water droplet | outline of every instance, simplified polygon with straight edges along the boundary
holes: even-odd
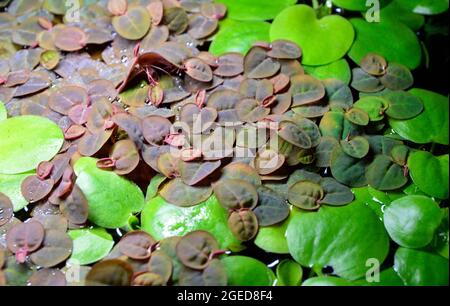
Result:
[[[122,63],[126,63],[128,61],[128,57],[126,55],[122,55],[121,57],[121,61]]]

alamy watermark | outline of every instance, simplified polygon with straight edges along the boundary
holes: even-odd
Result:
[[[380,17],[380,1],[378,0],[367,0],[366,2],[366,6],[368,9],[365,14],[365,18],[367,22],[372,23],[376,23],[380,22],[381,18]]]
[[[369,283],[379,283],[380,281],[380,263],[378,259],[374,258],[371,258],[367,259],[366,264],[365,264],[368,269],[366,272],[366,281]]]

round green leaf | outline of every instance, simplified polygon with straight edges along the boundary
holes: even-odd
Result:
[[[244,256],[229,256],[222,259],[222,263],[223,262],[227,271],[228,279],[228,285],[233,286],[270,286],[274,283],[275,277],[274,273],[265,265],[261,262],[253,258]]]
[[[213,40],[208,51],[217,56],[227,52],[238,52],[244,54],[246,54],[253,44],[258,41],[270,41],[269,34],[270,24],[262,21],[250,21],[244,22],[227,19],[220,23],[220,28]]]
[[[20,116],[5,120],[0,123],[0,173],[7,174],[13,174],[20,173],[35,169],[40,162],[52,159],[59,151],[64,141],[64,137],[60,127],[48,119],[37,116]]]
[[[228,213],[218,202],[215,196],[211,196],[208,200],[192,207],[179,207],[166,202],[165,200],[158,196],[150,200],[143,208],[141,220],[141,227],[153,237],[158,240],[173,236],[182,236],[190,232],[197,230],[202,230],[210,232],[218,241],[221,248],[240,249],[240,242],[234,237],[227,224],[228,217]]]
[[[20,210],[28,204],[27,200],[23,196],[21,190],[21,185],[24,179],[30,176],[35,174],[33,170],[33,172],[28,172],[19,174],[7,175],[0,174],[0,192],[8,196],[13,204],[14,210],[15,212]]]
[[[286,286],[296,286],[300,285],[302,278],[303,274],[303,270],[301,266],[294,261],[289,259],[285,259],[279,263],[276,270],[277,280],[277,285]]]
[[[112,236],[103,228],[94,228],[88,229],[71,230],[67,232],[73,241],[73,248],[71,257],[68,260],[69,264],[74,263],[72,264],[87,265],[99,261],[109,254],[114,244]]]
[[[376,258],[381,264],[387,256],[389,245],[388,236],[382,224],[374,212],[362,202],[356,201],[349,205],[341,207],[323,207],[317,212],[301,213],[294,217],[288,227],[286,234],[290,253],[297,262],[304,266],[321,268],[327,266],[331,266],[335,274],[350,280],[356,280],[367,272],[366,261],[370,258]]]
[[[282,10],[291,5],[295,4],[296,0],[279,0],[275,1],[269,0],[258,0],[257,4],[254,0],[217,0],[216,2],[222,3],[226,5],[228,11],[227,16],[230,18],[237,20],[268,20],[272,19],[279,14]]]
[[[441,212],[439,207],[436,202],[429,198],[424,196],[407,196],[394,201],[390,205],[386,207],[384,215],[384,224],[391,238],[398,244],[404,247],[413,248],[417,248],[424,247],[432,241],[434,234],[441,222]]]
[[[449,106],[448,97],[443,96],[433,92],[421,89],[414,88],[409,91],[412,94],[420,98],[422,101],[424,109],[422,113],[412,119],[406,120],[400,120],[390,119],[389,122],[394,131],[402,137],[406,139],[420,144],[432,142],[436,142],[441,144],[448,145],[449,143]]]
[[[394,268],[406,285],[413,286],[448,286],[449,280],[449,275],[448,271],[449,267],[449,261],[441,256],[417,250],[400,247],[396,252],[394,260]]]
[[[389,62],[394,62],[402,64],[411,69],[417,68],[421,61],[422,48],[415,33],[405,25],[395,20],[387,19],[382,19],[378,22],[370,23],[361,18],[354,18],[350,20],[354,27],[356,32],[356,39],[349,53],[350,58],[356,63],[360,63],[363,57],[370,53],[376,53],[384,57]]]
[[[89,220],[94,223],[102,227],[109,228],[118,228],[126,225],[129,218],[133,212],[139,212],[142,208],[144,204],[144,195],[137,185],[111,171],[100,170],[96,165],[98,159],[87,157],[83,157],[78,160],[74,167],[75,173],[77,177],[76,183],[80,188],[88,201],[89,209]]]
[[[331,63],[343,57],[350,48],[353,42],[355,33],[352,26],[345,18],[335,15],[327,16],[319,20],[317,19],[314,9],[306,5],[296,5],[286,9],[277,16],[273,22],[270,31],[270,37],[272,41],[278,39],[285,39],[294,41],[301,47],[303,52],[302,63],[306,65],[323,65]]]
[[[423,151],[418,151],[411,154],[408,159],[408,165],[410,172],[410,176],[419,189],[429,195],[441,199],[447,199],[449,196],[449,154],[436,157],[431,153]]]
[[[341,59],[325,65],[319,66],[303,66],[306,73],[313,76],[318,79],[322,80],[327,79],[338,79],[342,81],[346,84],[350,83],[351,76],[351,72],[350,67],[346,59]]]
[[[418,14],[429,15],[433,15],[442,13],[448,10],[449,6],[449,0],[396,0],[400,6],[413,12]]]

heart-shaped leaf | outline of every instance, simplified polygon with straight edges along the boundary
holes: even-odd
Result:
[[[449,196],[449,189],[448,185],[449,179],[449,172],[448,170],[449,158],[448,154],[437,157],[433,156],[430,152],[418,151],[410,154],[407,164],[413,181],[420,190],[431,196],[441,199],[447,199]]]
[[[218,250],[219,246],[217,242],[214,237],[209,233],[205,231],[198,230],[190,233],[181,238],[176,247],[176,252],[178,257],[184,265],[192,269],[201,270],[205,268],[208,264],[212,253]]]
[[[320,208],[320,201],[324,195],[324,191],[320,185],[309,181],[300,181],[290,186],[288,195],[288,199],[291,204],[299,208],[307,210],[314,210]]]
[[[403,65],[394,63],[390,63],[387,68],[386,72],[380,79],[381,83],[387,88],[393,90],[403,90],[407,89],[413,85],[414,81],[411,71]]]
[[[248,241],[254,238],[258,232],[258,221],[256,215],[250,210],[242,209],[238,211],[232,211],[228,219],[228,225],[231,231],[238,240],[242,241]]]
[[[147,33],[151,26],[151,19],[149,14],[146,8],[139,6],[134,6],[129,8],[125,14],[120,16],[114,16],[112,20],[112,24],[114,28],[118,33],[121,37],[131,40],[136,40],[144,37]]]
[[[144,260],[149,258],[151,254],[151,248],[155,241],[149,234],[143,231],[138,230],[136,231],[131,231],[127,233],[127,234],[123,236],[118,244],[120,252],[129,257],[136,260]]]
[[[37,265],[41,266],[45,268],[53,267],[65,261],[71,254],[73,245],[72,241],[68,235],[64,232],[57,230],[46,230],[45,237],[43,243],[42,248],[31,254],[30,258],[33,263]]]
[[[339,182],[352,187],[359,187],[363,186],[367,184],[367,180],[365,175],[365,171],[368,163],[363,159],[357,159],[352,157],[347,154],[338,146],[332,151],[330,160],[331,170],[333,177]]]
[[[407,183],[408,179],[405,175],[403,169],[398,165],[394,163],[391,158],[385,155],[377,155],[372,163],[367,167],[367,171],[366,175],[368,183],[373,187],[380,190],[394,190],[399,188],[403,186]]]
[[[405,25],[398,21],[385,18],[381,19],[380,22],[371,23],[361,18],[355,18],[350,20],[356,32],[356,39],[349,53],[350,58],[356,63],[360,63],[363,57],[370,53],[375,53],[381,55],[389,62],[401,63],[410,69],[414,69],[418,67],[421,61],[421,57],[422,53],[419,41],[415,33]],[[401,44],[393,45],[385,42],[393,42],[395,41],[401,41]]]
[[[257,190],[258,194],[258,206],[254,210],[255,215],[257,216],[259,225],[262,226],[268,226],[279,223],[284,220],[289,216],[290,211],[288,206],[283,198],[279,196],[273,191],[269,188],[263,186],[259,186]]]
[[[222,179],[213,185],[214,192],[219,202],[224,208],[233,210],[243,208],[251,209],[255,207],[258,200],[258,196],[256,188],[250,183],[244,180],[234,179]]]
[[[296,5],[286,9],[275,18],[270,29],[270,34],[271,40],[282,39],[292,40],[302,48],[303,52],[302,62],[306,65],[323,65],[328,64],[337,60],[344,56],[350,48],[353,42],[355,33],[352,26],[347,20],[340,16],[335,15],[327,16],[319,20],[317,19],[314,9],[306,5]],[[299,29],[308,29],[308,31],[303,31]]]

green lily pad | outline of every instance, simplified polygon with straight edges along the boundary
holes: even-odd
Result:
[[[422,51],[420,43],[416,35],[412,30],[402,23],[398,21],[389,19],[381,19],[380,22],[370,23],[361,18],[354,18],[350,20],[356,31],[356,39],[349,53],[350,58],[356,63],[360,63],[363,57],[370,53],[375,53],[381,55],[389,62],[394,62],[402,64],[411,69],[417,68],[420,64]]]
[[[2,101],[0,101],[0,122],[6,120],[7,118],[7,111]]]
[[[425,23],[425,19],[422,15],[415,13],[408,9],[402,6],[401,1],[397,0],[392,2],[380,11],[380,18],[387,18],[399,21],[403,23],[409,27],[414,31],[418,31]],[[412,1],[406,0],[408,3]]]
[[[394,268],[406,285],[413,286],[447,286],[449,281],[449,275],[448,271],[449,267],[449,263],[448,259],[441,257],[441,256],[418,250],[410,249],[401,247],[396,251],[394,262]]]
[[[150,200],[143,208],[141,220],[141,228],[147,232],[157,240],[173,236],[182,236],[190,232],[197,230],[204,230],[209,232],[215,236],[219,243],[221,248],[239,249],[241,242],[234,237],[227,224],[228,217],[228,213],[218,202],[214,195],[204,202],[192,207],[179,207],[166,202],[165,200],[158,196]]]
[[[16,212],[20,210],[28,204],[27,200],[23,196],[21,190],[21,185],[24,179],[30,176],[35,174],[34,170],[33,172],[28,172],[19,174],[7,175],[0,174],[0,192],[8,196],[13,204],[14,210]]]
[[[259,0],[256,5],[255,0],[217,0],[216,2],[225,4],[227,8],[227,17],[237,20],[268,20],[272,19],[280,13],[285,8],[295,4],[296,0],[279,0],[275,1],[269,0]]]
[[[306,73],[313,76],[318,79],[322,80],[327,79],[338,79],[342,81],[346,84],[350,83],[351,76],[351,72],[350,67],[346,59],[341,59],[325,65],[319,66],[310,66],[304,65],[304,69]]]
[[[400,6],[413,12],[418,14],[429,15],[433,15],[442,13],[448,10],[449,6],[449,0],[396,0]]]
[[[50,120],[43,117],[35,116],[20,116],[5,120],[0,122],[0,173],[5,174],[16,174],[36,169],[37,165],[43,161],[48,161],[54,157],[60,149],[64,141],[64,137],[60,128]]]
[[[270,39],[269,35],[270,25],[269,23],[261,21],[249,21],[243,22],[230,19],[227,19],[220,23],[220,28],[218,32],[215,36],[209,48],[209,52],[217,56],[227,52],[238,52],[244,54],[246,54],[253,44],[258,41],[269,41]]]
[[[441,199],[447,199],[449,196],[449,154],[436,157],[428,152],[422,151],[418,151],[411,154],[408,159],[408,165],[410,172],[410,176],[419,189],[429,195]]]
[[[315,10],[309,6],[305,5],[296,5],[286,9],[277,16],[272,24],[270,32],[270,37],[272,41],[278,39],[286,39],[294,41],[301,47],[303,52],[302,63],[306,65],[323,65],[331,63],[343,57],[350,48],[353,42],[355,33],[352,26],[345,18],[335,15],[327,16],[319,20],[316,17]]]
[[[372,5],[367,5],[367,0],[332,0],[333,4],[340,7],[348,10],[357,11],[365,11],[372,7]],[[380,6],[384,6],[385,4],[390,2],[392,0],[381,0],[380,2],[379,0]]]
[[[294,259],[303,266],[319,268],[331,266],[335,274],[346,279],[353,280],[363,276],[367,272],[366,261],[370,258],[376,258],[381,264],[387,256],[389,245],[388,236],[381,222],[374,212],[362,202],[356,201],[351,204],[341,207],[323,207],[317,212],[302,213],[294,217],[288,227],[286,234],[290,252]]]
[[[331,276],[319,276],[317,277],[313,277],[308,279],[302,283],[302,286],[352,286],[353,284],[349,281],[345,279],[337,277]]]
[[[302,267],[298,263],[290,259],[286,259],[282,261],[277,265],[276,273],[277,277],[277,285],[284,286],[296,286],[300,285],[303,275],[303,271]]]
[[[394,201],[390,205],[386,207],[384,217],[384,224],[390,236],[395,242],[404,247],[413,248],[420,248],[425,246],[431,242],[437,229],[441,222],[441,212],[438,204],[428,197],[422,196],[407,196]]]
[[[107,228],[118,228],[126,225],[129,218],[133,212],[139,212],[142,208],[144,204],[144,195],[137,185],[123,177],[122,177],[111,171],[100,170],[96,165],[98,159],[87,157],[82,157],[75,163],[74,170],[77,177],[76,183],[80,188],[88,201],[89,209],[89,220],[97,225]]]
[[[227,271],[228,279],[228,285],[233,286],[271,286],[275,280],[275,276],[273,272],[263,263],[253,258],[245,256],[229,256],[222,259],[222,263],[223,262]]]
[[[424,108],[423,112],[414,118],[407,120],[400,120],[390,119],[389,122],[394,131],[402,137],[413,142],[422,144],[425,143],[435,142],[446,145],[449,145],[449,108],[448,97],[426,90],[414,88],[409,91],[412,94],[420,98],[422,101]]]
[[[113,237],[103,228],[93,228],[91,229],[87,229],[71,230],[67,232],[73,241],[73,248],[71,257],[67,260],[69,264],[87,265],[99,261],[108,255],[114,245]]]

